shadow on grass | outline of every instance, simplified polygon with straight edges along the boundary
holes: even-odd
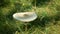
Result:
[[[39,18],[38,18],[34,21],[31,22],[31,26],[32,25],[38,26],[45,27],[45,23],[46,25],[50,20],[50,18],[46,17],[45,16],[42,20]]]
[[[36,0],[36,6],[40,6],[45,5],[52,1],[53,0]],[[35,0],[33,0],[32,4],[35,5]]]
[[[15,28],[12,28],[14,27],[8,24],[6,24],[2,25],[4,24],[0,25],[0,34],[12,34],[16,31]]]
[[[10,1],[8,0],[0,0],[0,7],[5,7],[9,5],[10,3]]]

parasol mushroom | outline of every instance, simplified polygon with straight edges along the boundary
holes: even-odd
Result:
[[[28,22],[33,21],[37,18],[37,16],[35,12],[19,12],[21,13],[17,13],[13,14],[13,18],[16,18],[14,19],[21,21],[22,23],[23,21],[26,26],[27,24]],[[27,28],[28,27],[26,27],[26,28]]]

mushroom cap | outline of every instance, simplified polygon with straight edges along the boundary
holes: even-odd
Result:
[[[13,14],[13,18],[14,18],[20,21],[25,22],[29,22],[34,20],[38,17],[37,16],[35,12],[19,12],[21,13],[17,13]]]

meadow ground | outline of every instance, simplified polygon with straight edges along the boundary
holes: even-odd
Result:
[[[60,34],[60,0],[36,0],[36,3],[35,0],[13,0],[7,1],[9,0],[4,1],[4,0],[0,2],[0,34]],[[17,20],[12,17],[13,14],[19,12],[23,12],[34,11],[34,8],[35,10],[35,11],[38,17],[37,19],[31,22],[29,22],[29,24],[27,26],[27,30],[25,30],[25,25],[20,23],[24,23],[22,22]],[[36,9],[33,7],[35,7],[35,2],[36,4]]]

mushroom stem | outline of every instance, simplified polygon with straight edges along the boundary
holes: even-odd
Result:
[[[27,25],[25,25],[25,31],[27,31]]]
[[[27,24],[25,24],[25,31],[27,31]],[[27,23],[26,21],[25,23]]]

